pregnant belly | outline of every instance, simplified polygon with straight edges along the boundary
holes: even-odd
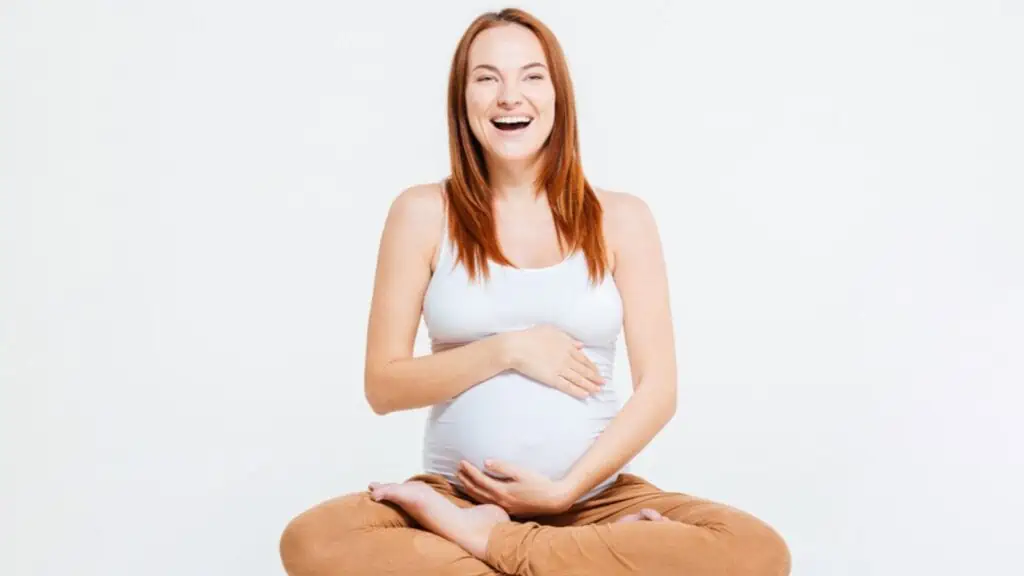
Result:
[[[424,449],[424,461],[427,472],[439,473],[453,480],[460,460],[465,460],[482,469],[485,459],[502,460],[543,474],[552,479],[562,478],[581,455],[585,453],[615,415],[619,407],[618,399],[610,386],[597,395],[580,400],[514,372],[507,372],[494,377],[470,389],[447,403],[434,407],[427,424]]]

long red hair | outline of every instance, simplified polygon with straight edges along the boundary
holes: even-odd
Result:
[[[596,281],[606,275],[608,264],[602,229],[602,208],[593,189],[584,176],[580,155],[574,93],[565,57],[560,44],[547,26],[526,11],[511,8],[483,14],[473,21],[462,36],[453,57],[448,86],[448,119],[451,174],[444,182],[448,212],[448,229],[458,253],[471,278],[489,278],[488,259],[507,266],[514,266],[502,253],[497,238],[492,197],[481,147],[468,124],[465,95],[470,44],[482,30],[502,25],[518,24],[531,30],[543,46],[555,95],[555,115],[552,131],[542,151],[541,168],[536,186],[546,192],[560,244],[568,248],[570,254],[582,249],[586,257],[591,281]]]

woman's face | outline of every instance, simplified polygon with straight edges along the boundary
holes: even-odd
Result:
[[[519,25],[501,25],[479,33],[470,46],[466,90],[467,114],[470,128],[490,159],[501,161],[531,160],[539,153],[552,129],[555,110],[555,94],[541,43],[529,29]]]

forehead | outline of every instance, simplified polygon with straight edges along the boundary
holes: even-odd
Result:
[[[470,45],[468,66],[470,70],[481,64],[489,64],[502,69],[515,69],[532,62],[539,62],[548,65],[541,42],[528,28],[515,24],[495,26],[483,31],[476,36]]]

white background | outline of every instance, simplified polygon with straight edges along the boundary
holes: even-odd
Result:
[[[361,395],[365,327],[380,229],[392,198],[406,186],[440,179],[448,172],[445,93],[450,56],[465,26],[481,11],[503,7],[489,2],[171,1],[3,1],[0,10],[0,363],[2,443],[0,573],[7,575],[279,575],[278,534],[291,517],[322,499],[417,473],[423,411],[375,417]],[[751,511],[777,527],[790,542],[797,576],[1021,574],[1024,345],[1024,112],[1024,8],[1020,2],[887,0],[836,2],[783,0],[667,3],[522,2],[556,31],[568,56],[577,93],[585,170],[596,186],[638,194],[655,210],[666,252],[678,342],[680,409],[675,419],[633,464],[661,487],[715,498]],[[617,385],[629,389],[624,351]]]

